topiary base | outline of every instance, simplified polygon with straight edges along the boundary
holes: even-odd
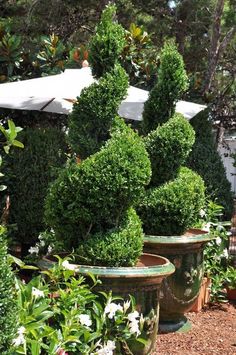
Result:
[[[180,333],[184,333],[188,332],[191,328],[192,326],[190,321],[184,316],[178,319],[170,321],[160,321],[159,324],[159,333],[162,334],[174,332]]]
[[[160,292],[160,322],[174,323],[173,326],[166,327],[166,333],[168,327],[168,332],[177,331],[185,325],[178,321],[183,319],[186,312],[190,311],[198,296],[204,272],[203,267],[203,253],[204,245],[209,241],[214,238],[205,232],[196,229],[192,229],[182,236],[146,236],[144,240],[144,250],[147,252],[160,255],[167,258],[175,265],[176,269],[175,273],[163,281]],[[174,324],[178,323],[175,329]],[[187,325],[185,329],[190,329]]]
[[[155,255],[147,254],[143,254],[135,267],[103,267],[97,266],[75,265],[75,271],[79,274],[86,276],[90,273],[99,278],[103,283],[96,288],[96,291],[103,291],[108,292],[112,291],[114,296],[120,296],[127,300],[131,294],[136,300],[136,307],[139,312],[143,314],[145,320],[144,331],[141,335],[147,342],[145,345],[138,342],[128,344],[132,354],[137,355],[145,355],[150,354],[155,346],[159,320],[159,296],[161,284],[164,278],[165,278],[174,272],[174,266],[165,258]],[[47,258],[40,262],[39,266],[44,269],[49,267],[53,263]]]

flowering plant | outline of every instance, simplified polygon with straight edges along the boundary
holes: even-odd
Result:
[[[211,278],[211,300],[224,302],[226,299],[224,291],[223,293],[224,274],[228,264],[229,260],[228,249],[227,249],[229,233],[224,226],[220,221],[220,219],[223,214],[223,207],[212,201],[208,201],[207,205],[205,210],[200,210],[200,217],[199,221],[198,226],[199,227],[215,236],[215,239],[208,243],[204,250],[204,262],[205,274]]]
[[[44,272],[39,276],[32,279],[29,283],[25,284],[18,280],[18,305],[20,310],[18,334],[13,342],[15,354],[29,354],[33,355],[46,354],[76,354],[111,355],[115,349],[115,354],[124,354],[129,348],[129,342],[140,342],[145,344],[145,340],[141,337],[145,320],[136,310],[133,298],[125,302],[120,298],[102,292],[96,295],[92,289],[99,282],[91,275],[93,282],[92,288],[85,284],[83,277],[75,278],[75,270],[68,259],[62,259],[58,257],[58,262],[51,269]]]

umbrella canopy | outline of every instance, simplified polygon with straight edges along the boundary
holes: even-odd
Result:
[[[51,112],[62,114],[68,114],[72,109],[73,103],[80,94],[83,88],[87,87],[96,81],[92,76],[90,68],[83,68],[81,69],[69,69],[61,74],[20,81],[11,83],[0,84],[0,107],[7,108],[25,110],[33,110]],[[145,101],[148,99],[149,92],[141,89],[130,86],[128,90],[128,94],[126,98],[121,104],[118,112],[123,118],[141,121],[142,114]],[[183,114],[188,120],[206,107],[206,106],[184,101],[178,101],[176,107],[176,111]]]

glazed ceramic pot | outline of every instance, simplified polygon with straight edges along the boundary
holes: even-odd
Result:
[[[129,299],[129,295],[132,295],[136,301],[136,307],[139,312],[143,314],[144,318],[147,317],[147,320],[144,325],[146,345],[138,342],[128,344],[133,355],[142,355],[151,354],[152,350],[155,346],[159,320],[159,296],[161,284],[165,278],[173,273],[175,269],[172,263],[164,257],[144,253],[135,267],[107,267],[80,265],[75,265],[75,269],[77,273],[85,276],[91,273],[99,278],[103,283],[95,290],[108,292],[112,290],[113,295],[122,297],[125,299]],[[38,265],[42,268],[50,267],[51,260],[45,259]]]
[[[209,241],[214,238],[204,231],[196,229],[192,229],[187,231],[184,236],[145,236],[144,245],[144,251],[148,253],[157,254],[169,259],[174,265],[176,269],[175,273],[163,281],[160,293],[160,319],[159,328],[160,332],[165,333],[177,331],[188,331],[191,326],[184,314],[192,308],[198,296],[202,282],[204,272],[203,267],[203,253],[204,245]]]

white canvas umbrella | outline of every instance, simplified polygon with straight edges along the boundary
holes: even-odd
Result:
[[[82,89],[92,84],[95,80],[92,76],[90,68],[84,68],[80,69],[70,69],[61,74],[20,81],[11,83],[0,84],[0,107],[24,110],[33,110],[51,112],[62,114],[68,114],[72,109],[73,103],[80,94]],[[127,98],[120,104],[119,113],[124,118],[141,121],[144,103],[148,98],[149,91],[129,86]],[[206,107],[206,106],[184,101],[178,101],[176,107],[176,111],[183,114],[188,120]]]

